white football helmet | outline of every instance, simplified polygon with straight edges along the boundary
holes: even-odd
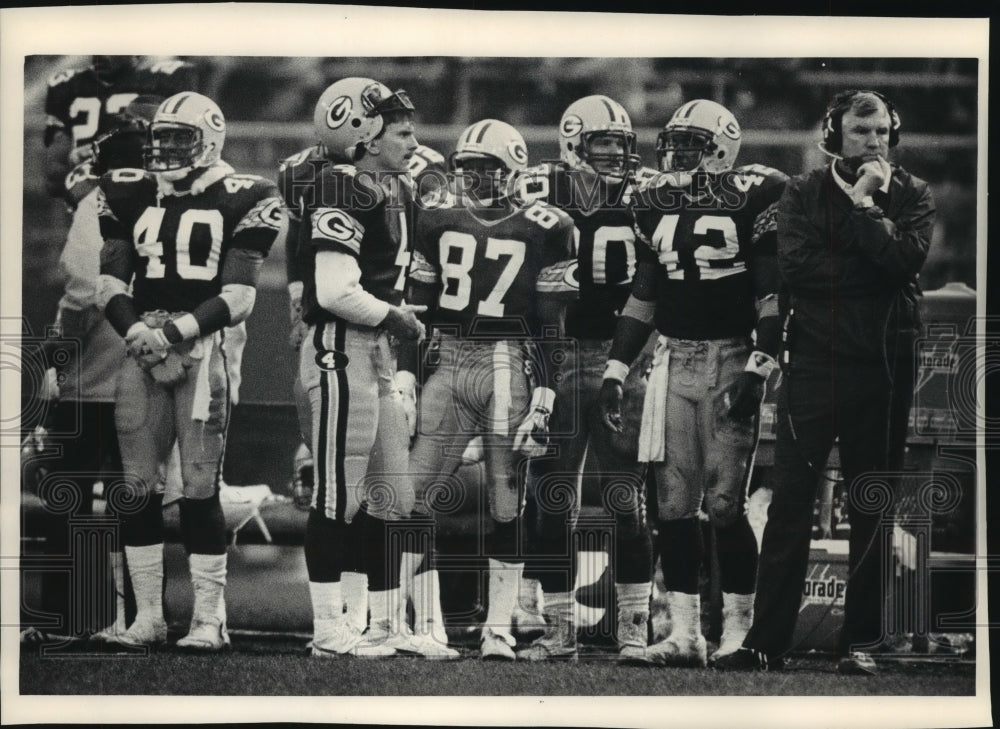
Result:
[[[722,173],[732,168],[740,149],[741,131],[735,116],[723,106],[713,101],[698,99],[686,103],[677,110],[657,138],[656,153],[660,171],[684,173],[701,169],[714,174]]]
[[[636,136],[632,129],[630,118],[624,108],[611,98],[601,95],[593,95],[576,100],[563,113],[559,128],[560,158],[571,167],[589,169],[599,174],[617,177],[622,177],[639,165],[640,159],[636,152]],[[590,143],[600,137],[620,138],[622,152],[617,154],[591,152]]]
[[[144,149],[144,166],[146,170],[157,174],[168,180],[181,180],[197,168],[209,167],[220,160],[226,134],[225,118],[217,104],[206,96],[192,92],[183,92],[170,97],[160,104],[153,117]]]
[[[315,107],[313,121],[315,134],[329,154],[352,163],[357,157],[357,147],[377,137],[384,127],[383,114],[395,111],[413,112],[414,108],[405,91],[399,90],[392,92],[387,86],[370,78],[350,77],[335,82],[322,93]]]
[[[468,175],[474,178],[471,190],[481,200],[498,199],[508,194],[507,186],[514,173],[527,169],[528,157],[527,146],[521,134],[511,125],[495,119],[487,119],[475,123],[466,128],[460,136],[455,151],[449,156],[449,167],[457,176]]]

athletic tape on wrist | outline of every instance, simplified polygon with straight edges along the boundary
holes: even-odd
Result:
[[[603,379],[611,379],[623,384],[629,372],[629,366],[618,360],[610,359],[607,363],[605,371],[603,375]]]
[[[775,358],[763,352],[757,351],[753,351],[749,357],[744,371],[751,372],[760,375],[764,380],[768,379],[772,371],[778,366]]]

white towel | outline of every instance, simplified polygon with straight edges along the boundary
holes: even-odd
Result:
[[[660,337],[656,346],[644,400],[638,444],[638,461],[642,463],[661,462],[665,460],[665,435],[670,353],[664,337]]]
[[[512,358],[506,341],[499,341],[493,347],[492,365],[493,373],[493,411],[494,433],[504,436],[509,435],[510,429],[509,415],[512,400],[511,387],[511,378]]]
[[[192,410],[192,420],[196,421],[205,422],[209,419],[211,402],[211,391],[210,378],[211,360],[216,337],[220,335],[216,333],[210,336],[203,337],[196,342],[191,353],[192,359],[200,359],[195,387]]]

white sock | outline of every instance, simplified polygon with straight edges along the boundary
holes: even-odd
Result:
[[[754,593],[742,594],[723,592],[723,632],[720,643],[720,650],[734,650],[741,646],[753,620]]]
[[[438,570],[426,570],[415,576],[413,583],[413,591],[412,596],[414,608],[414,632],[420,635],[427,635],[440,642],[448,643],[440,600],[440,584]]]
[[[652,586],[651,582],[643,583],[615,583],[619,620],[631,620],[631,616],[636,613],[648,613]]]
[[[398,604],[400,597],[399,587],[382,591],[369,591],[369,603],[371,614],[371,626],[382,626],[389,625],[390,629],[395,626],[397,622],[392,618],[398,615]]]
[[[700,595],[667,591],[666,596],[672,624],[671,634],[694,636],[701,633],[701,624]]]
[[[538,614],[543,611],[544,599],[544,594],[541,588],[539,580],[534,578],[527,578],[522,575],[520,583],[518,602],[519,607],[527,612]]]
[[[488,599],[489,605],[486,626],[499,634],[510,635],[512,614],[517,601],[520,579],[523,568],[523,563],[507,563],[489,557],[489,582]]]
[[[314,623],[323,620],[331,620],[339,618],[343,615],[343,602],[341,596],[341,582],[310,582],[309,587]]]
[[[189,563],[194,596],[193,620],[204,622],[218,621],[221,625],[225,625],[224,589],[226,584],[227,566],[227,553],[217,555],[213,554],[189,554]]]
[[[368,576],[364,573],[349,571],[343,571],[341,577],[341,584],[342,604],[346,606],[346,616],[349,624],[363,632],[367,626],[368,620]]]
[[[162,591],[163,587],[163,543],[138,547],[125,546],[125,554],[136,600],[137,610],[136,620],[147,619],[157,622],[163,621]]]

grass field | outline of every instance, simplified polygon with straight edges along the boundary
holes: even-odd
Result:
[[[234,635],[232,652],[216,656],[191,656],[167,649],[144,656],[101,655],[75,650],[62,657],[43,658],[36,647],[22,646],[20,661],[20,690],[22,694],[155,695],[333,696],[665,696],[972,696],[975,692],[975,666],[971,661],[920,663],[898,661],[884,664],[879,675],[872,677],[848,677],[837,675],[829,658],[805,657],[797,660],[783,673],[723,674],[708,670],[626,667],[616,666],[613,654],[599,648],[585,648],[578,663],[541,664],[480,662],[475,646],[461,646],[464,659],[454,662],[432,662],[408,657],[371,661],[348,658],[314,659],[305,655],[303,638],[268,638]]]

